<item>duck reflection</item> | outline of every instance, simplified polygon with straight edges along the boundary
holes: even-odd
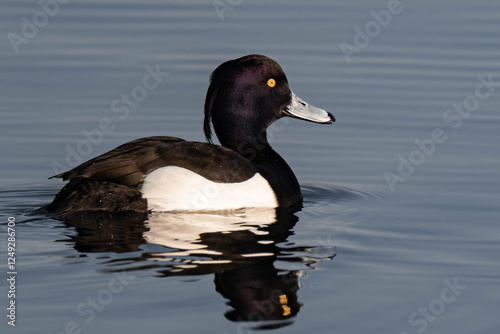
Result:
[[[293,271],[279,273],[273,265],[273,261],[264,261],[250,265],[250,266],[214,274],[215,278],[216,290],[229,300],[229,304],[233,309],[225,314],[226,318],[232,321],[244,321],[257,323],[265,321],[277,321],[290,319],[298,313],[301,305],[297,300],[297,292],[299,288],[298,277],[297,272]],[[256,327],[282,326],[290,322],[275,322],[271,324],[261,325]]]
[[[76,250],[83,253],[96,252],[132,253],[131,257],[125,258],[121,255],[111,259],[108,263],[112,271],[123,265],[119,270],[154,270],[156,275],[165,276],[214,274],[216,291],[226,298],[231,309],[225,313],[225,317],[232,321],[249,323],[252,328],[272,328],[291,324],[294,316],[298,313],[301,306],[297,299],[300,278],[307,267],[333,257],[335,253],[330,249],[328,256],[314,257],[314,247],[297,247],[287,241],[298,218],[292,211],[285,209],[253,208],[225,212],[175,213],[129,214],[81,214],[65,218],[65,223],[75,228],[77,233],[70,237]],[[283,267],[276,268],[278,261]]]

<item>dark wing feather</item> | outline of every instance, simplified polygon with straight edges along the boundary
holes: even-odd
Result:
[[[66,180],[70,180],[78,177],[98,181],[106,181],[127,186],[136,187],[142,182],[146,174],[157,168],[167,166],[179,166],[193,171],[214,182],[242,182],[253,176],[256,172],[255,167],[245,158],[239,154],[227,148],[207,143],[195,142],[190,142],[174,137],[149,137],[135,140],[122,145],[113,150],[88,161],[67,172],[53,176]]]

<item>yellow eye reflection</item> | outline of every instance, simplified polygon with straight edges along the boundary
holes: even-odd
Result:
[[[291,313],[291,309],[290,307],[286,305],[282,305],[282,311],[283,309],[282,315],[285,316],[285,317],[290,315]]]
[[[275,79],[271,78],[267,81],[267,85],[272,88],[273,87],[277,84],[276,83]]]
[[[279,300],[280,304],[287,304],[288,302],[288,300],[286,294],[283,294],[279,296]]]
[[[291,308],[287,305],[288,303],[288,299],[286,295],[287,294],[283,294],[279,296],[279,301],[281,305],[282,309],[282,315],[285,316],[285,317],[290,315],[291,313]]]

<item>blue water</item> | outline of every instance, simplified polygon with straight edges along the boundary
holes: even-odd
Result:
[[[181,1],[74,1],[50,7],[45,15],[37,1],[19,0],[0,5],[0,108],[3,157],[0,161],[0,203],[2,240],[1,268],[7,278],[7,237],[9,216],[16,220],[16,327],[8,326],[9,285],[3,280],[0,296],[3,311],[2,332],[25,333],[249,333],[261,328],[276,333],[497,333],[500,325],[497,314],[500,303],[499,227],[500,187],[500,5],[497,1],[431,0],[372,1],[216,1]],[[286,159],[299,179],[304,195],[304,208],[298,212],[244,210],[223,214],[162,214],[145,217],[83,217],[62,221],[31,213],[35,208],[50,202],[64,182],[46,178],[130,140],[151,135],[167,135],[202,141],[203,103],[210,73],[222,61],[259,52],[275,59],[285,70],[292,90],[307,101],[336,115],[336,124],[320,125],[289,119],[280,120],[268,133],[273,147]],[[123,103],[123,95],[139,94],[149,67],[164,73],[157,86],[132,104]],[[36,33],[29,30],[27,22],[38,25]]]

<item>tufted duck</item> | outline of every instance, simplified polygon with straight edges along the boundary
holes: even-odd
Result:
[[[298,181],[287,163],[269,145],[266,134],[267,127],[283,116],[287,116],[318,123],[331,123],[336,120],[330,113],[308,104],[296,96],[290,89],[284,71],[273,59],[261,55],[248,55],[222,64],[213,71],[205,102],[204,130],[208,143],[186,141],[178,138],[162,136],[143,138],[129,142],[84,163],[67,172],[53,176],[70,182],[56,195],[52,203],[43,210],[61,215],[84,211],[140,211],[215,210],[248,207],[283,207],[300,206],[302,197]],[[211,123],[222,146],[213,145]]]

